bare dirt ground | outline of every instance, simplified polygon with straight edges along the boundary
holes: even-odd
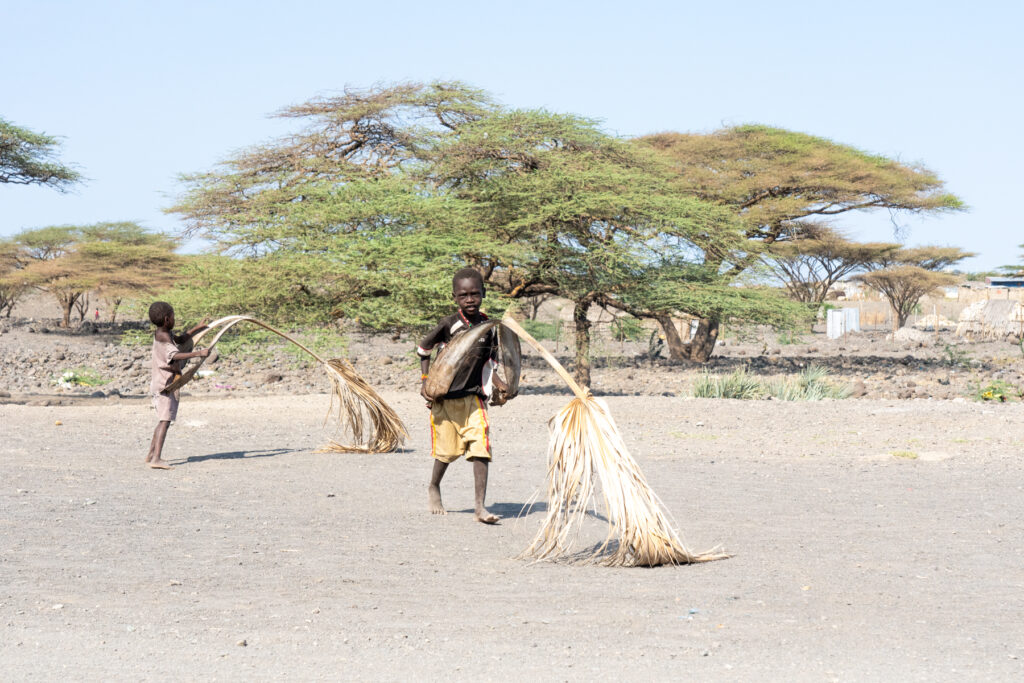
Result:
[[[5,680],[499,680],[617,680],[1015,680],[1024,675],[1024,470],[1024,405],[869,399],[805,403],[688,399],[678,396],[612,396],[608,401],[628,444],[692,548],[723,544],[735,557],[698,566],[626,569],[525,562],[515,559],[540,524],[543,507],[516,518],[543,481],[547,418],[567,399],[559,394],[525,395],[491,414],[496,452],[489,490],[490,508],[505,518],[493,528],[472,521],[472,468],[457,462],[445,481],[446,518],[426,514],[429,439],[422,402],[412,391],[387,391],[385,397],[407,421],[412,437],[400,453],[368,456],[318,453],[326,395],[185,397],[164,453],[176,466],[165,473],[142,466],[154,415],[144,399],[100,399],[80,405],[0,405],[0,660]]]

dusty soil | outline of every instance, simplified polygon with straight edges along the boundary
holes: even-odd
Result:
[[[385,391],[385,397],[407,421],[412,437],[400,453],[369,456],[318,453],[326,395],[186,397],[164,453],[176,466],[164,473],[141,466],[154,418],[145,399],[98,399],[88,406],[0,405],[2,480],[0,498],[0,655],[6,680],[456,679],[625,680],[1013,680],[1024,674],[1024,526],[1019,515],[1024,497],[1024,405],[869,399],[804,403],[612,396],[608,402],[631,449],[692,548],[723,544],[735,557],[699,566],[626,569],[525,562],[515,559],[540,524],[541,511],[520,512],[543,482],[546,420],[566,399],[558,394],[525,395],[492,413],[495,454],[488,501],[504,521],[493,528],[472,522],[472,468],[457,462],[445,480],[446,518],[425,513],[429,441],[422,401],[411,392]]]

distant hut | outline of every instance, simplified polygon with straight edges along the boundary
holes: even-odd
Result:
[[[961,312],[955,334],[959,337],[974,340],[998,340],[1010,338],[1017,339],[1024,337],[1024,302],[1013,300],[991,300],[974,302],[965,307]]]

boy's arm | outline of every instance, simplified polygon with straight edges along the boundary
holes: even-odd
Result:
[[[210,317],[206,315],[200,323],[183,333],[182,335],[175,337],[175,342],[178,344],[182,344],[196,334],[204,330],[208,329],[207,323],[210,321]]]
[[[208,348],[190,352],[177,352],[170,357],[171,361],[185,360],[198,357],[204,358],[209,356],[211,353],[211,349]]]

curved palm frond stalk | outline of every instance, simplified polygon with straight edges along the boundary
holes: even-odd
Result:
[[[216,334],[206,348],[212,349],[226,332],[235,325],[242,322],[249,322],[265,329],[291,342],[310,355],[324,368],[332,385],[332,400],[325,422],[335,411],[335,400],[338,400],[337,415],[339,425],[348,427],[356,444],[348,445],[333,440],[321,451],[379,453],[396,451],[408,435],[406,428],[394,410],[361,378],[347,361],[340,359],[326,360],[289,335],[253,317],[241,315],[223,317],[211,322],[207,328],[193,337],[192,342],[194,347],[210,332],[216,330]],[[205,359],[201,358],[190,366],[165,391],[175,391],[192,379]]]
[[[539,560],[569,558],[594,494],[594,479],[599,481],[609,526],[605,541],[583,560],[611,566],[651,566],[704,562],[730,557],[717,548],[699,554],[686,548],[673,528],[660,500],[647,483],[639,467],[624,444],[607,405],[577,384],[561,364],[512,318],[507,316],[500,322],[538,351],[574,392],[575,398],[551,419],[548,458],[547,516],[541,529],[521,557]]]

